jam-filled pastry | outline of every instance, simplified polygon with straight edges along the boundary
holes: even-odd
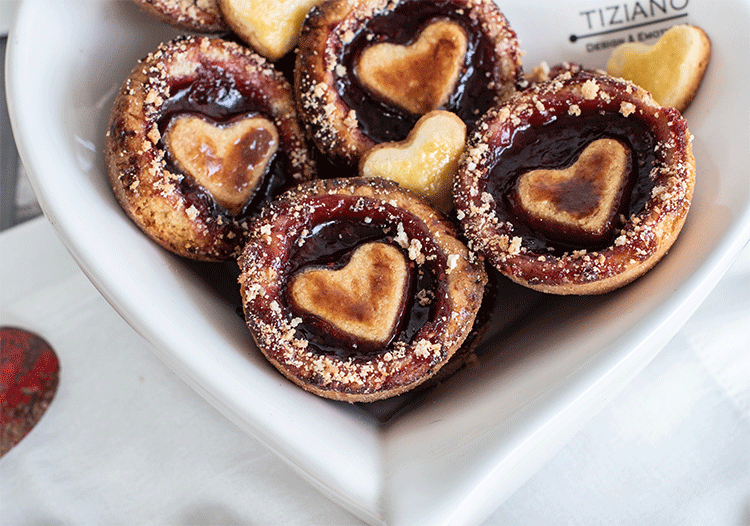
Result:
[[[522,76],[521,55],[515,33],[492,0],[449,0],[438,2],[431,0],[365,0],[358,2],[331,0],[313,8],[303,24],[295,71],[295,90],[301,114],[319,149],[337,164],[355,166],[362,154],[376,144],[404,140],[419,118],[432,110],[443,109],[456,113],[467,125],[474,123],[484,112],[513,91]]]
[[[457,238],[454,227],[422,198],[384,179],[350,178],[318,180],[297,186],[266,207],[254,222],[250,239],[238,260],[241,273],[239,279],[247,324],[258,346],[268,360],[293,382],[322,397],[353,402],[368,402],[401,394],[432,378],[453,357],[471,331],[483,297],[487,277],[481,261]]]
[[[610,291],[634,280],[656,264],[677,238],[689,210],[695,179],[695,165],[687,123],[675,109],[660,107],[646,91],[624,80],[582,71],[573,75],[569,73],[526,90],[486,114],[468,140],[467,151],[458,172],[454,188],[454,204],[471,248],[483,253],[499,271],[518,283],[544,292],[560,294],[594,294]]]
[[[158,243],[179,255],[199,260],[218,261],[236,257],[246,237],[249,219],[263,204],[290,187],[314,176],[314,164],[296,115],[291,85],[264,58],[237,44],[216,38],[185,37],[161,45],[135,68],[120,90],[113,107],[105,142],[105,153],[109,176],[117,199],[134,222]]]
[[[305,16],[312,6],[319,4],[324,0],[287,0],[279,1],[257,0],[217,0],[224,18],[233,31],[249,44],[260,54],[274,61],[278,60],[294,49]]]
[[[654,45],[639,43],[624,43],[615,48],[612,52],[606,66],[609,74],[627,79],[649,91],[657,102],[664,106],[674,107],[682,112],[686,110],[694,98],[703,78],[711,57],[711,42],[704,30],[696,26],[684,24],[672,27],[662,35]]]
[[[179,29],[204,33],[214,33],[227,31],[229,28],[224,19],[218,5],[218,0],[133,0],[142,10],[163,22]]]

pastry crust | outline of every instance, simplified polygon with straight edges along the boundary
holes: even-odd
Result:
[[[133,0],[142,10],[163,22],[179,29],[204,33],[216,33],[230,30],[225,22],[218,5],[218,0]]]
[[[447,102],[438,108],[455,112],[468,124],[475,122],[484,111],[515,90],[515,85],[522,77],[521,56],[516,35],[492,0],[454,0],[438,3],[421,0],[367,0],[359,2],[332,0],[313,8],[303,25],[295,70],[295,90],[301,115],[319,149],[335,163],[344,166],[355,166],[363,153],[378,143],[403,140],[420,116],[379,97],[364,86],[356,77],[359,56],[376,43],[407,46],[433,23],[448,20],[463,28],[471,51],[463,57],[455,87],[449,94]],[[400,34],[392,33],[390,26],[405,27]],[[451,38],[446,37],[445,45],[450,45]],[[425,64],[425,74],[432,73]],[[387,22],[392,15],[394,22]]]
[[[583,66],[577,63],[566,61],[555,64],[551,66],[546,62],[543,61],[531,69],[531,71],[525,74],[525,79],[529,86],[549,81],[563,74],[568,73],[572,75],[576,74],[584,70]]]
[[[646,91],[624,80],[583,71],[573,75],[569,72],[551,81],[538,84],[487,113],[468,140],[467,151],[458,172],[454,186],[455,206],[470,247],[486,256],[501,273],[518,283],[539,291],[558,294],[595,294],[607,292],[631,282],[655,265],[672,245],[681,230],[690,206],[695,180],[695,164],[691,144],[692,137],[685,121],[676,110],[659,106]],[[513,134],[527,127],[535,132],[554,121],[565,121],[575,125],[577,120],[593,115],[637,125],[636,134],[653,137],[653,151],[636,151],[637,159],[653,156],[653,166],[643,165],[639,181],[631,181],[632,195],[623,197],[630,207],[620,211],[620,222],[612,227],[610,242],[602,246],[564,247],[551,242],[540,243],[517,215],[502,213],[507,194],[500,196],[491,192],[493,168],[507,162]]]
[[[314,177],[314,165],[302,130],[298,124],[290,85],[264,58],[237,44],[216,38],[200,37],[185,37],[161,45],[136,67],[120,89],[112,110],[105,140],[105,154],[109,177],[116,197],[131,219],[156,242],[179,255],[198,260],[219,261],[235,257],[244,243],[249,219],[262,204],[298,182]],[[197,116],[220,128],[242,119],[258,117],[277,134],[275,152],[246,204],[232,210],[220,205],[220,201],[172,157],[164,136],[170,132],[170,124],[181,116]]]
[[[251,237],[238,261],[241,272],[239,279],[247,324],[259,348],[271,363],[293,382],[322,397],[351,402],[368,402],[401,394],[427,381],[451,359],[470,333],[482,300],[487,277],[482,264],[456,236],[453,226],[421,198],[386,180],[354,178],[312,181],[295,188],[267,207],[254,222]],[[289,300],[288,283],[314,263],[299,260],[305,250],[316,250],[325,234],[320,229],[332,224],[348,224],[344,237],[352,236],[349,244],[385,243],[401,252],[411,268],[412,280],[421,280],[404,299],[406,305],[399,331],[388,344],[360,352],[360,346],[341,343],[335,352],[321,350],[322,342],[329,343],[336,339],[328,333],[316,337],[305,331],[306,322]],[[415,316],[409,310],[420,309],[430,312],[427,322]],[[335,255],[334,262],[345,256]]]

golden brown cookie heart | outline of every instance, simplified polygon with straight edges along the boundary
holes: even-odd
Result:
[[[519,178],[516,190],[518,203],[531,222],[541,229],[553,232],[562,232],[588,238],[604,236],[608,233],[613,218],[618,211],[623,190],[627,184],[631,173],[631,151],[625,144],[613,139],[599,139],[589,144],[572,165],[564,169],[535,169],[524,174]]]
[[[347,335],[370,345],[384,345],[388,343],[396,330],[404,308],[407,291],[410,283],[410,267],[402,252],[392,245],[372,241],[356,249],[347,265],[337,270],[317,268],[304,269],[294,276],[289,289],[292,303],[297,310],[317,317]]]
[[[308,11],[315,5],[319,4],[324,0],[218,0],[221,10],[226,21],[240,37],[251,45],[257,52],[271,60],[278,60],[293,49],[297,41],[303,21]]]
[[[684,111],[692,101],[704,76],[711,54],[711,41],[702,29],[691,25],[677,25],[665,32],[653,46],[642,43],[628,43],[622,44],[613,50],[606,67],[609,74],[627,79],[649,91],[657,102],[663,106],[674,107],[680,111]]]
[[[279,142],[278,131],[272,122],[262,117],[252,117],[241,119],[229,124],[217,124],[195,115],[186,115],[177,118],[170,124],[165,136],[165,144],[176,165],[213,196],[217,203],[233,214],[239,213],[251,199],[278,147]]]
[[[365,49],[355,67],[355,74],[365,87],[379,97],[416,115],[420,115],[441,107],[447,102],[461,72],[467,51],[468,41],[464,29],[458,24],[449,20],[438,20],[427,26],[413,43],[405,46],[386,42],[375,44]]]
[[[466,135],[466,126],[460,118],[451,112],[440,110],[435,110],[421,117],[405,141],[379,144],[364,154],[360,162],[360,174],[364,177],[381,177],[395,181],[400,185],[425,197],[441,210],[446,211],[451,208],[452,201],[451,186],[459,159],[464,150]]]

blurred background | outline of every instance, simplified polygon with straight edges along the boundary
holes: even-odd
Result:
[[[0,132],[0,231],[4,230],[38,216],[43,213],[35,197],[17,152],[10,124],[5,86],[5,60],[8,43],[8,33],[15,9],[15,1],[7,0],[0,0],[0,66]]]

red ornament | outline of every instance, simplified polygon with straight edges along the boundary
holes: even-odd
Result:
[[[0,456],[4,455],[24,437],[34,427],[46,410],[56,391],[59,378],[59,361],[51,346],[40,337],[27,331],[10,327],[0,327]]]

